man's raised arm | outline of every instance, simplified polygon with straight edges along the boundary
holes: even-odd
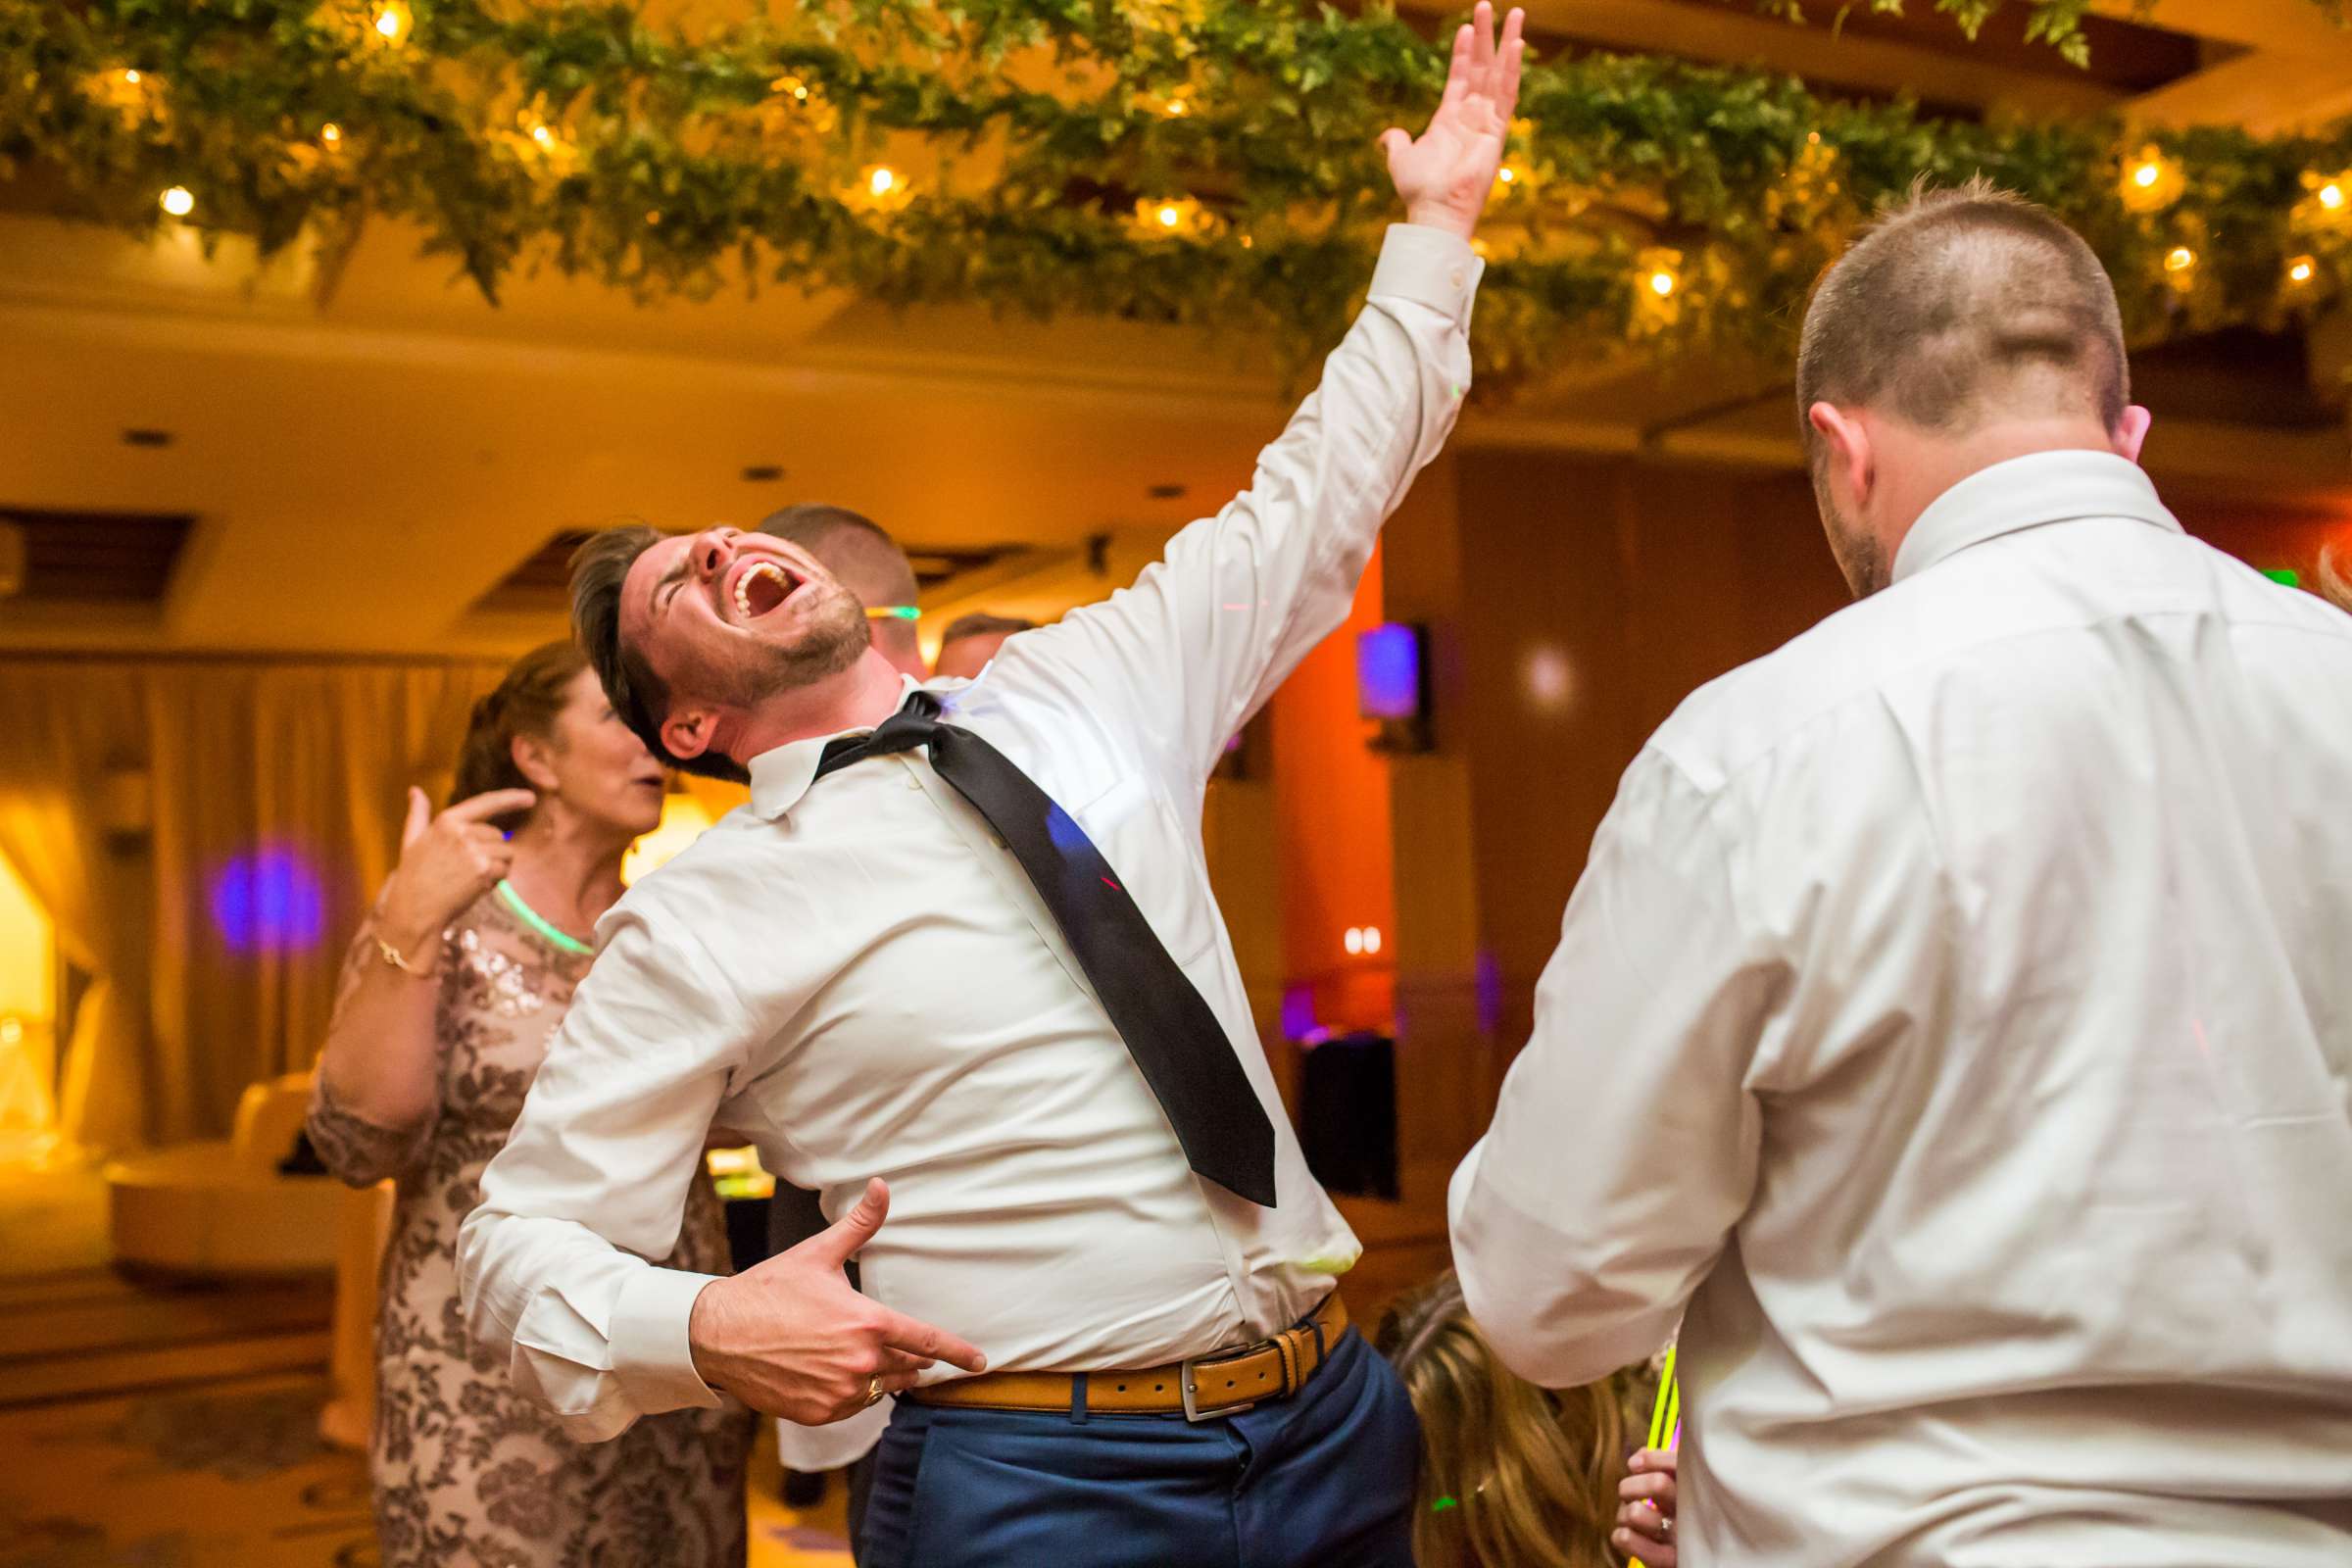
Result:
[[[1389,230],[1363,312],[1326,363],[1320,384],[1259,459],[1250,485],[1215,515],[1187,526],[1132,587],[1009,645],[1003,658],[1048,661],[1130,712],[1167,715],[1166,740],[1204,776],[1231,736],[1309,650],[1344,621],[1380,527],[1449,434],[1470,381],[1467,323],[1482,266],[1468,244],[1495,179],[1520,83],[1522,15],[1513,9],[1496,40],[1492,6],[1481,0],[1473,22],[1458,29],[1443,102],[1419,139],[1394,128],[1381,138],[1407,221]]]

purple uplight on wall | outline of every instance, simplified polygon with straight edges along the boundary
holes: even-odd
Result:
[[[1393,621],[1360,633],[1357,640],[1357,678],[1360,715],[1386,721],[1411,721],[1421,717],[1423,692],[1421,635],[1418,626]]]
[[[214,875],[209,888],[211,915],[223,943],[231,952],[258,953],[303,950],[316,946],[323,935],[325,899],[319,874],[300,852],[286,847],[269,847],[228,859]]]
[[[1285,990],[1281,1005],[1281,1027],[1285,1039],[1295,1042],[1302,1042],[1323,1033],[1316,1014],[1314,988],[1310,985],[1296,985]]]

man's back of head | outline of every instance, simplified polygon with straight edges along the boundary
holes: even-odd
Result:
[[[917,582],[906,554],[893,537],[875,522],[852,510],[824,504],[799,504],[772,514],[758,526],[760,531],[801,546],[825,565],[872,611],[912,607],[917,597]],[[913,620],[886,614],[871,621],[873,644],[898,669],[921,679],[926,675]]]
[[[1858,593],[1885,587],[1894,553],[1913,519],[1943,490],[1979,467],[2042,449],[2106,449],[2135,459],[2146,416],[2129,406],[2129,374],[2120,314],[2112,286],[2087,245],[2047,211],[1979,180],[1957,189],[1919,193],[1857,242],[1824,276],[1809,307],[1800,343],[1795,389],[1800,421],[1831,543]]]

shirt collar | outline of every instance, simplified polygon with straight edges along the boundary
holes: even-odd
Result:
[[[771,749],[753,758],[749,762],[751,807],[755,815],[772,821],[785,815],[801,801],[813,781],[825,748],[835,739],[870,734],[874,726],[859,726],[828,735],[806,738]],[[909,675],[902,674],[901,703],[921,684]]]
[[[1915,574],[1969,547],[2013,531],[2083,517],[2129,517],[2176,532],[2185,531],[2160,501],[2151,480],[2137,465],[2113,453],[2076,449],[2036,453],[1992,465],[1959,481],[1936,498],[1917,518],[1898,551],[1891,575],[1893,582]]]

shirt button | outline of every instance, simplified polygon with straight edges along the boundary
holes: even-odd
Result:
[[[1452,288],[1457,292],[1463,289],[1466,283],[1465,273],[1461,269],[1457,268],[1449,273],[1449,282]]]

